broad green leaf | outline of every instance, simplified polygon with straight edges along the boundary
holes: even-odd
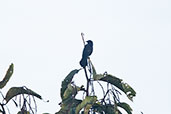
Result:
[[[66,111],[61,109],[61,110],[55,113],[56,114],[67,114],[67,112]]]
[[[84,110],[84,114],[89,114],[89,111],[92,106],[92,104],[87,104]]]
[[[86,96],[86,97],[76,108],[76,114],[79,114],[80,110],[84,108],[86,108],[86,109],[86,113],[88,109],[92,107],[92,106],[97,100],[97,96]],[[87,106],[88,107],[86,107],[86,106]]]
[[[126,83],[123,83],[122,81],[122,86],[124,91],[129,99],[132,101],[133,101],[133,97],[137,96],[136,95],[136,93],[132,87]]]
[[[105,106],[105,113],[108,114],[118,114],[116,110],[114,110],[114,106],[112,104],[108,104],[106,105]]]
[[[93,77],[95,81],[96,80],[99,80],[107,82],[114,85],[115,86],[124,92],[131,101],[133,101],[133,97],[137,94],[136,93],[133,88],[126,83],[123,82],[122,79],[120,79],[116,77],[109,74],[97,74]]]
[[[32,95],[40,99],[42,99],[42,97],[38,94],[31,90],[26,88],[27,87],[13,87],[9,89],[5,97],[6,103],[7,103],[14,97],[21,94],[25,94]]]
[[[63,101],[66,100],[66,99],[71,97],[74,98],[77,93],[77,92],[82,88],[74,85],[68,84],[68,86],[63,95]]]
[[[93,76],[94,81],[95,80],[99,80],[105,76],[102,74],[96,74],[94,75]]]
[[[103,114],[104,111],[105,113],[105,105],[102,105],[99,101],[98,103],[94,103],[92,107],[93,110],[98,113]]]
[[[130,106],[126,103],[122,102],[123,103],[119,102],[121,103],[117,103],[117,107],[118,106],[124,109],[128,114],[132,114],[132,110]]]
[[[102,76],[99,80],[107,82],[112,84],[122,90],[123,90],[122,85],[122,79],[120,79],[116,77],[109,74],[103,74],[103,78]]]
[[[92,108],[93,110],[99,114],[122,114],[117,108],[117,106],[112,104],[107,104],[95,103]]]
[[[63,95],[65,91],[66,90],[69,83],[71,83],[72,80],[75,74],[79,72],[79,70],[75,69],[76,70],[72,70],[65,78],[62,82],[62,83],[61,87],[62,85],[61,90],[61,97],[63,100]]]
[[[68,84],[68,87],[65,91],[63,97],[63,99],[65,99],[73,95],[72,94],[72,93],[74,89],[74,86],[73,88],[71,84]]]
[[[9,67],[7,71],[5,76],[1,82],[0,80],[0,89],[2,89],[7,83],[11,77],[13,73],[13,69],[14,67],[13,62]]]
[[[71,112],[69,113],[75,113],[76,106],[82,101],[75,99],[75,97],[78,92],[79,90],[80,92],[81,87],[76,86],[74,85],[68,84],[68,87],[64,93],[64,97],[62,101],[62,106],[61,104],[62,107],[60,111],[60,112],[63,111],[61,112],[67,111],[67,113]]]
[[[66,103],[63,103],[61,108],[60,111],[59,111],[54,114],[75,114],[75,112],[77,105],[81,103],[83,101],[81,100],[75,99],[71,99],[71,101]]]

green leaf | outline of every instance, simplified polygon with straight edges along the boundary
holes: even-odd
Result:
[[[7,71],[5,76],[1,82],[0,80],[0,89],[2,89],[7,83],[11,77],[13,73],[13,69],[14,67],[13,62],[9,67]]]
[[[130,106],[126,103],[122,102],[123,103],[119,102],[121,103],[117,103],[117,107],[118,106],[124,109],[128,114],[132,114],[132,110]]]
[[[114,85],[115,86],[122,90],[123,90],[122,83],[122,79],[120,79],[116,77],[109,74],[102,74],[104,75],[99,75],[100,79],[99,80],[107,82]],[[102,78],[102,76],[103,76],[103,77]]]
[[[13,87],[9,89],[5,97],[6,103],[6,104],[14,97],[21,94],[25,94],[32,95],[40,99],[42,99],[42,97],[38,94],[31,90],[25,87]]]
[[[115,86],[125,93],[130,100],[133,101],[133,97],[136,96],[136,93],[133,88],[126,83],[123,82],[122,79],[120,79],[116,77],[109,74],[103,73],[105,74],[97,74],[93,77],[95,81],[96,80],[99,80],[107,82],[114,85]]]
[[[76,114],[80,114],[79,113],[82,108],[85,108],[85,112],[83,113],[87,114],[86,113],[88,114],[88,111],[97,100],[97,96],[86,96],[86,97],[76,108]]]
[[[122,83],[122,88],[123,86],[124,91],[129,99],[132,101],[133,101],[133,97],[137,96],[136,95],[136,93],[132,87],[126,83]]]
[[[105,113],[108,114],[117,114],[117,112],[118,111],[114,110],[114,106],[112,104],[109,104],[105,105]]]
[[[73,90],[74,92],[74,86],[73,88],[71,84],[68,84],[68,87],[65,91],[63,97],[64,100],[72,96]]]
[[[98,103],[93,104],[93,105],[92,109],[99,114],[122,114],[117,108],[117,106],[112,104],[101,104],[100,102]]]
[[[99,80],[105,76],[102,74],[96,74],[94,75],[93,76],[94,81],[95,80]]]
[[[64,101],[69,98],[75,98],[75,96],[78,92],[79,90],[80,92],[81,87],[76,86],[74,85],[68,84],[68,86],[63,95],[63,101]]]
[[[67,88],[68,84],[71,83],[72,80],[75,74],[79,72],[79,70],[75,69],[76,70],[72,70],[65,78],[62,82],[62,83],[61,87],[62,85],[61,90],[61,97],[63,100],[63,97],[64,93]]]
[[[99,101],[98,103],[94,103],[92,107],[92,109],[96,112],[100,113],[101,114],[102,113],[103,114],[105,107],[106,106],[102,105]]]
[[[59,111],[54,114],[75,114],[75,112],[77,105],[81,103],[83,101],[81,100],[75,99],[71,99],[70,102],[64,103],[62,105],[62,109],[61,107],[60,111]]]

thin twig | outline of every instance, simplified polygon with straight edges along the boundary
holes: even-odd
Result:
[[[111,104],[110,95],[111,94],[108,94],[108,98],[109,104]],[[109,81],[107,84],[107,90],[110,90],[111,92],[111,89],[109,89]],[[104,74],[105,76],[105,73]]]
[[[93,77],[92,79],[93,74],[92,63],[89,57],[88,59],[88,65],[87,66],[90,73],[89,84],[91,88],[91,92],[90,95],[94,94],[93,95],[94,97],[95,94],[93,82]]]
[[[29,94],[28,96],[28,101],[27,101],[31,106],[31,98]],[[29,111],[30,113],[30,108]]]
[[[32,108],[30,103],[26,100],[28,99],[25,99],[25,101],[29,107],[29,111],[30,109],[29,113],[30,111],[34,114],[34,112]],[[29,95],[29,97],[30,97],[30,96]],[[26,105],[26,104],[25,103],[25,105]]]
[[[33,95],[32,97],[35,105],[35,110],[37,114],[37,104],[35,99]]]
[[[10,111],[7,105],[5,105],[6,108],[8,112],[8,114],[10,114]]]
[[[116,89],[115,88],[113,85],[111,85],[112,89],[116,94],[117,95],[116,98],[119,102],[120,100],[119,95],[121,95],[121,93]]]
[[[111,92],[113,95],[115,103],[120,102],[119,99],[117,99],[116,95],[113,90],[112,92],[111,90]]]
[[[0,93],[3,98],[4,100],[5,98],[2,92],[0,90]]]
[[[82,38],[84,46],[85,46],[84,34],[85,33],[81,33]]]
[[[90,83],[91,91],[90,95],[93,95],[94,97],[95,93],[93,82],[91,78],[90,79]]]
[[[87,74],[86,68],[84,68],[85,74],[87,81],[87,82],[86,95],[87,96],[89,96],[89,81],[90,81]]]
[[[21,110],[22,111],[27,110],[26,103],[26,99],[24,95],[25,94],[22,94],[23,100],[23,104]]]
[[[110,88],[109,91],[108,89],[102,100],[106,105],[105,99],[109,92],[110,92]]]
[[[19,108],[21,109],[22,108],[21,105],[21,94],[19,97]]]
[[[4,106],[5,105],[0,103],[0,105],[2,108],[2,114],[6,114],[4,107]]]
[[[101,83],[97,80],[98,83],[102,89],[103,93],[103,96],[105,96],[105,91]]]

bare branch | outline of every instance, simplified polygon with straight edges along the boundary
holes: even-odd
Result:
[[[82,38],[84,46],[85,46],[84,34],[85,33],[81,33]]]

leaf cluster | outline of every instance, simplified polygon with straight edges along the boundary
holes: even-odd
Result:
[[[98,99],[98,95],[90,95],[86,96],[82,99],[77,99],[76,96],[81,90],[86,91],[83,87],[85,86],[83,85],[80,87],[76,86],[73,82],[74,75],[75,76],[80,70],[76,69],[71,71],[65,78],[62,82],[61,89],[61,96],[62,102],[60,103],[61,109],[55,114],[77,114],[81,113],[88,114],[92,113],[93,114],[97,113],[104,114],[122,114],[120,110],[118,109],[120,108],[124,109],[128,114],[132,114],[132,108],[127,103],[123,102],[120,101],[119,96],[121,94],[119,91],[123,92],[132,102],[134,97],[136,96],[136,93],[132,87],[126,83],[123,82],[123,80],[106,72],[102,74],[98,74],[96,71],[94,66],[91,61],[89,61],[90,67],[90,75],[94,75],[92,76],[94,77],[90,78],[91,83],[95,83],[96,82],[101,83],[99,82],[104,82],[108,85],[110,84],[112,88],[113,89],[108,88],[108,89],[105,93],[103,98],[102,99]],[[112,99],[108,96],[112,96],[113,99]],[[93,86],[89,84],[88,86]],[[102,87],[103,90],[103,85],[101,85]]]
[[[24,86],[20,87],[11,87],[7,92],[4,98],[4,96],[1,91],[1,94],[3,99],[0,103],[1,108],[0,111],[3,114],[7,114],[7,109],[10,114],[9,109],[4,108],[8,106],[7,105],[9,101],[13,101],[18,108],[18,106],[20,107],[20,111],[16,114],[28,114],[33,113],[33,114],[36,112],[34,111],[33,110],[33,109],[31,105],[31,97],[34,102],[36,108],[36,102],[34,98],[35,97],[41,99],[43,98],[39,95],[39,94]],[[0,89],[3,89],[9,81],[13,73],[14,69],[14,65],[12,64],[11,64],[8,69],[2,81],[0,81]],[[19,100],[20,99],[18,103],[17,102],[16,98],[18,97],[16,96],[19,96]],[[26,110],[30,109],[29,110],[29,111]],[[14,98],[16,99],[13,99]]]

